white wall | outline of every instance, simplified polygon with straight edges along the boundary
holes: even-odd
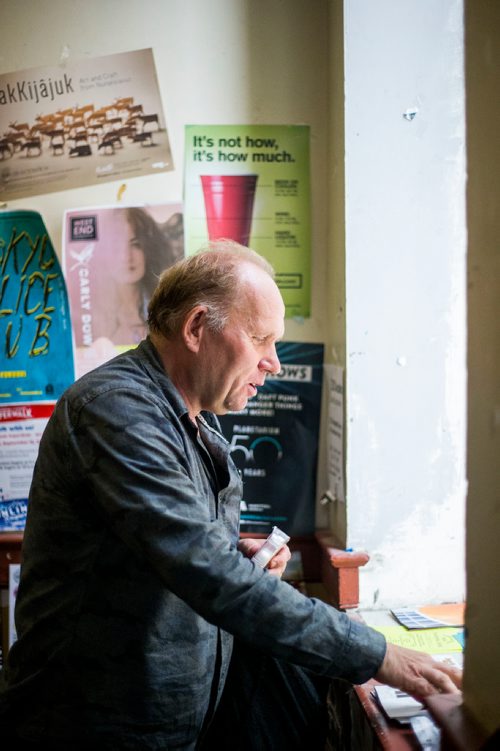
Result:
[[[466,257],[464,81],[462,0],[378,0],[350,0],[344,2],[345,162],[345,234],[347,429],[347,545],[368,550],[372,560],[361,573],[361,600],[364,607],[460,600],[464,595],[465,408],[465,261]]]

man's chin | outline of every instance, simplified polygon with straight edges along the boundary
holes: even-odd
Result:
[[[238,413],[243,411],[247,406],[249,399],[243,399],[236,402],[229,404],[224,404],[220,410],[215,414],[221,415],[231,413]]]

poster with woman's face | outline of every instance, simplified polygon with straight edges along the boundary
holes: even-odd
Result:
[[[160,205],[104,207],[69,210],[65,212],[63,246],[63,267],[68,291],[75,348],[75,372],[78,377],[119,353],[137,345],[146,336],[147,305],[162,271],[184,256],[184,241],[182,204],[169,203]]]

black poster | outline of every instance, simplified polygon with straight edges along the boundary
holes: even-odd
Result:
[[[242,412],[228,414],[220,417],[223,433],[231,445],[232,457],[241,473],[244,485],[241,513],[241,533],[269,533],[275,524],[291,536],[312,534],[315,529],[315,497],[323,366],[323,345],[286,342],[279,342],[276,349],[281,363],[281,374],[267,378],[265,384]]]

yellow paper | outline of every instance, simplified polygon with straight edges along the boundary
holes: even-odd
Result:
[[[442,628],[418,630],[409,631],[401,626],[389,626],[387,627],[375,627],[377,631],[381,632],[390,643],[428,653],[429,654],[445,654],[455,652],[462,652],[462,648],[458,640],[454,638],[454,635],[460,633],[462,629],[456,628]]]

